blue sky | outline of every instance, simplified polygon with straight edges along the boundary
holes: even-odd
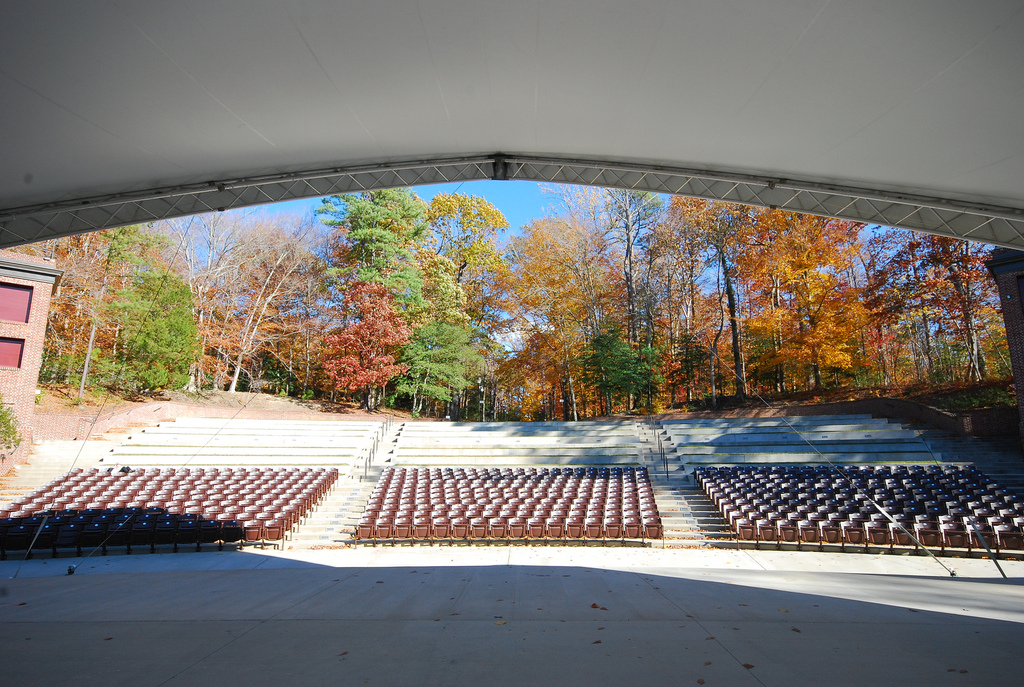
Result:
[[[553,194],[544,192],[542,183],[523,181],[496,181],[485,180],[459,183],[433,185],[414,187],[414,191],[422,198],[428,202],[439,193],[453,193],[458,192],[484,198],[500,210],[509,221],[510,232],[514,232],[534,219],[548,214],[551,207],[557,204],[557,199]],[[320,203],[319,199],[312,198],[275,204],[266,207],[267,211],[275,214],[283,213],[303,215],[308,211],[317,207]]]

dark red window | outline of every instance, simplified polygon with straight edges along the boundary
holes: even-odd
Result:
[[[0,320],[12,322],[28,322],[33,291],[32,287],[8,284],[0,284]]]
[[[20,368],[24,344],[24,340],[20,339],[0,338],[0,367],[15,368]]]

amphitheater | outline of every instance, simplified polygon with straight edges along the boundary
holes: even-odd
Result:
[[[92,441],[40,442],[30,461],[4,480],[0,519],[0,613],[7,685],[64,679],[87,683],[234,684],[261,682],[404,684],[820,684],[825,670],[830,684],[1009,684],[1018,681],[1023,595],[1024,460],[1010,441],[964,439],[898,421],[858,414],[724,419],[654,419],[566,423],[478,423],[181,418],[114,430]]]

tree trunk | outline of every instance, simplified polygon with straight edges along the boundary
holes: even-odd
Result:
[[[94,317],[94,319],[91,326],[89,339],[78,394],[78,400],[80,401],[83,397],[89,370],[97,325]]]
[[[572,410],[572,421],[578,421],[577,403],[572,375],[567,366],[567,376],[569,384],[569,388]]]
[[[243,356],[241,352],[240,352],[237,357],[234,364],[234,370],[228,390],[231,393],[236,393],[237,385],[242,367],[242,360]]]
[[[736,399],[743,400],[746,396],[746,386],[744,364],[741,349],[735,290],[731,274],[724,250],[719,250],[720,262],[727,299],[732,340],[732,350],[734,362],[734,368],[736,383]]]

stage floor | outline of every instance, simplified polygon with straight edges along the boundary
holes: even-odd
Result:
[[[958,576],[952,577],[929,557],[767,551],[514,547],[387,547],[322,551],[245,551],[48,558],[0,562],[0,680],[1,684],[152,685],[354,684],[359,685],[1016,685],[1024,672],[1024,562],[1004,561],[1005,581],[989,560],[942,559]],[[76,575],[65,575],[67,565],[78,563]]]

